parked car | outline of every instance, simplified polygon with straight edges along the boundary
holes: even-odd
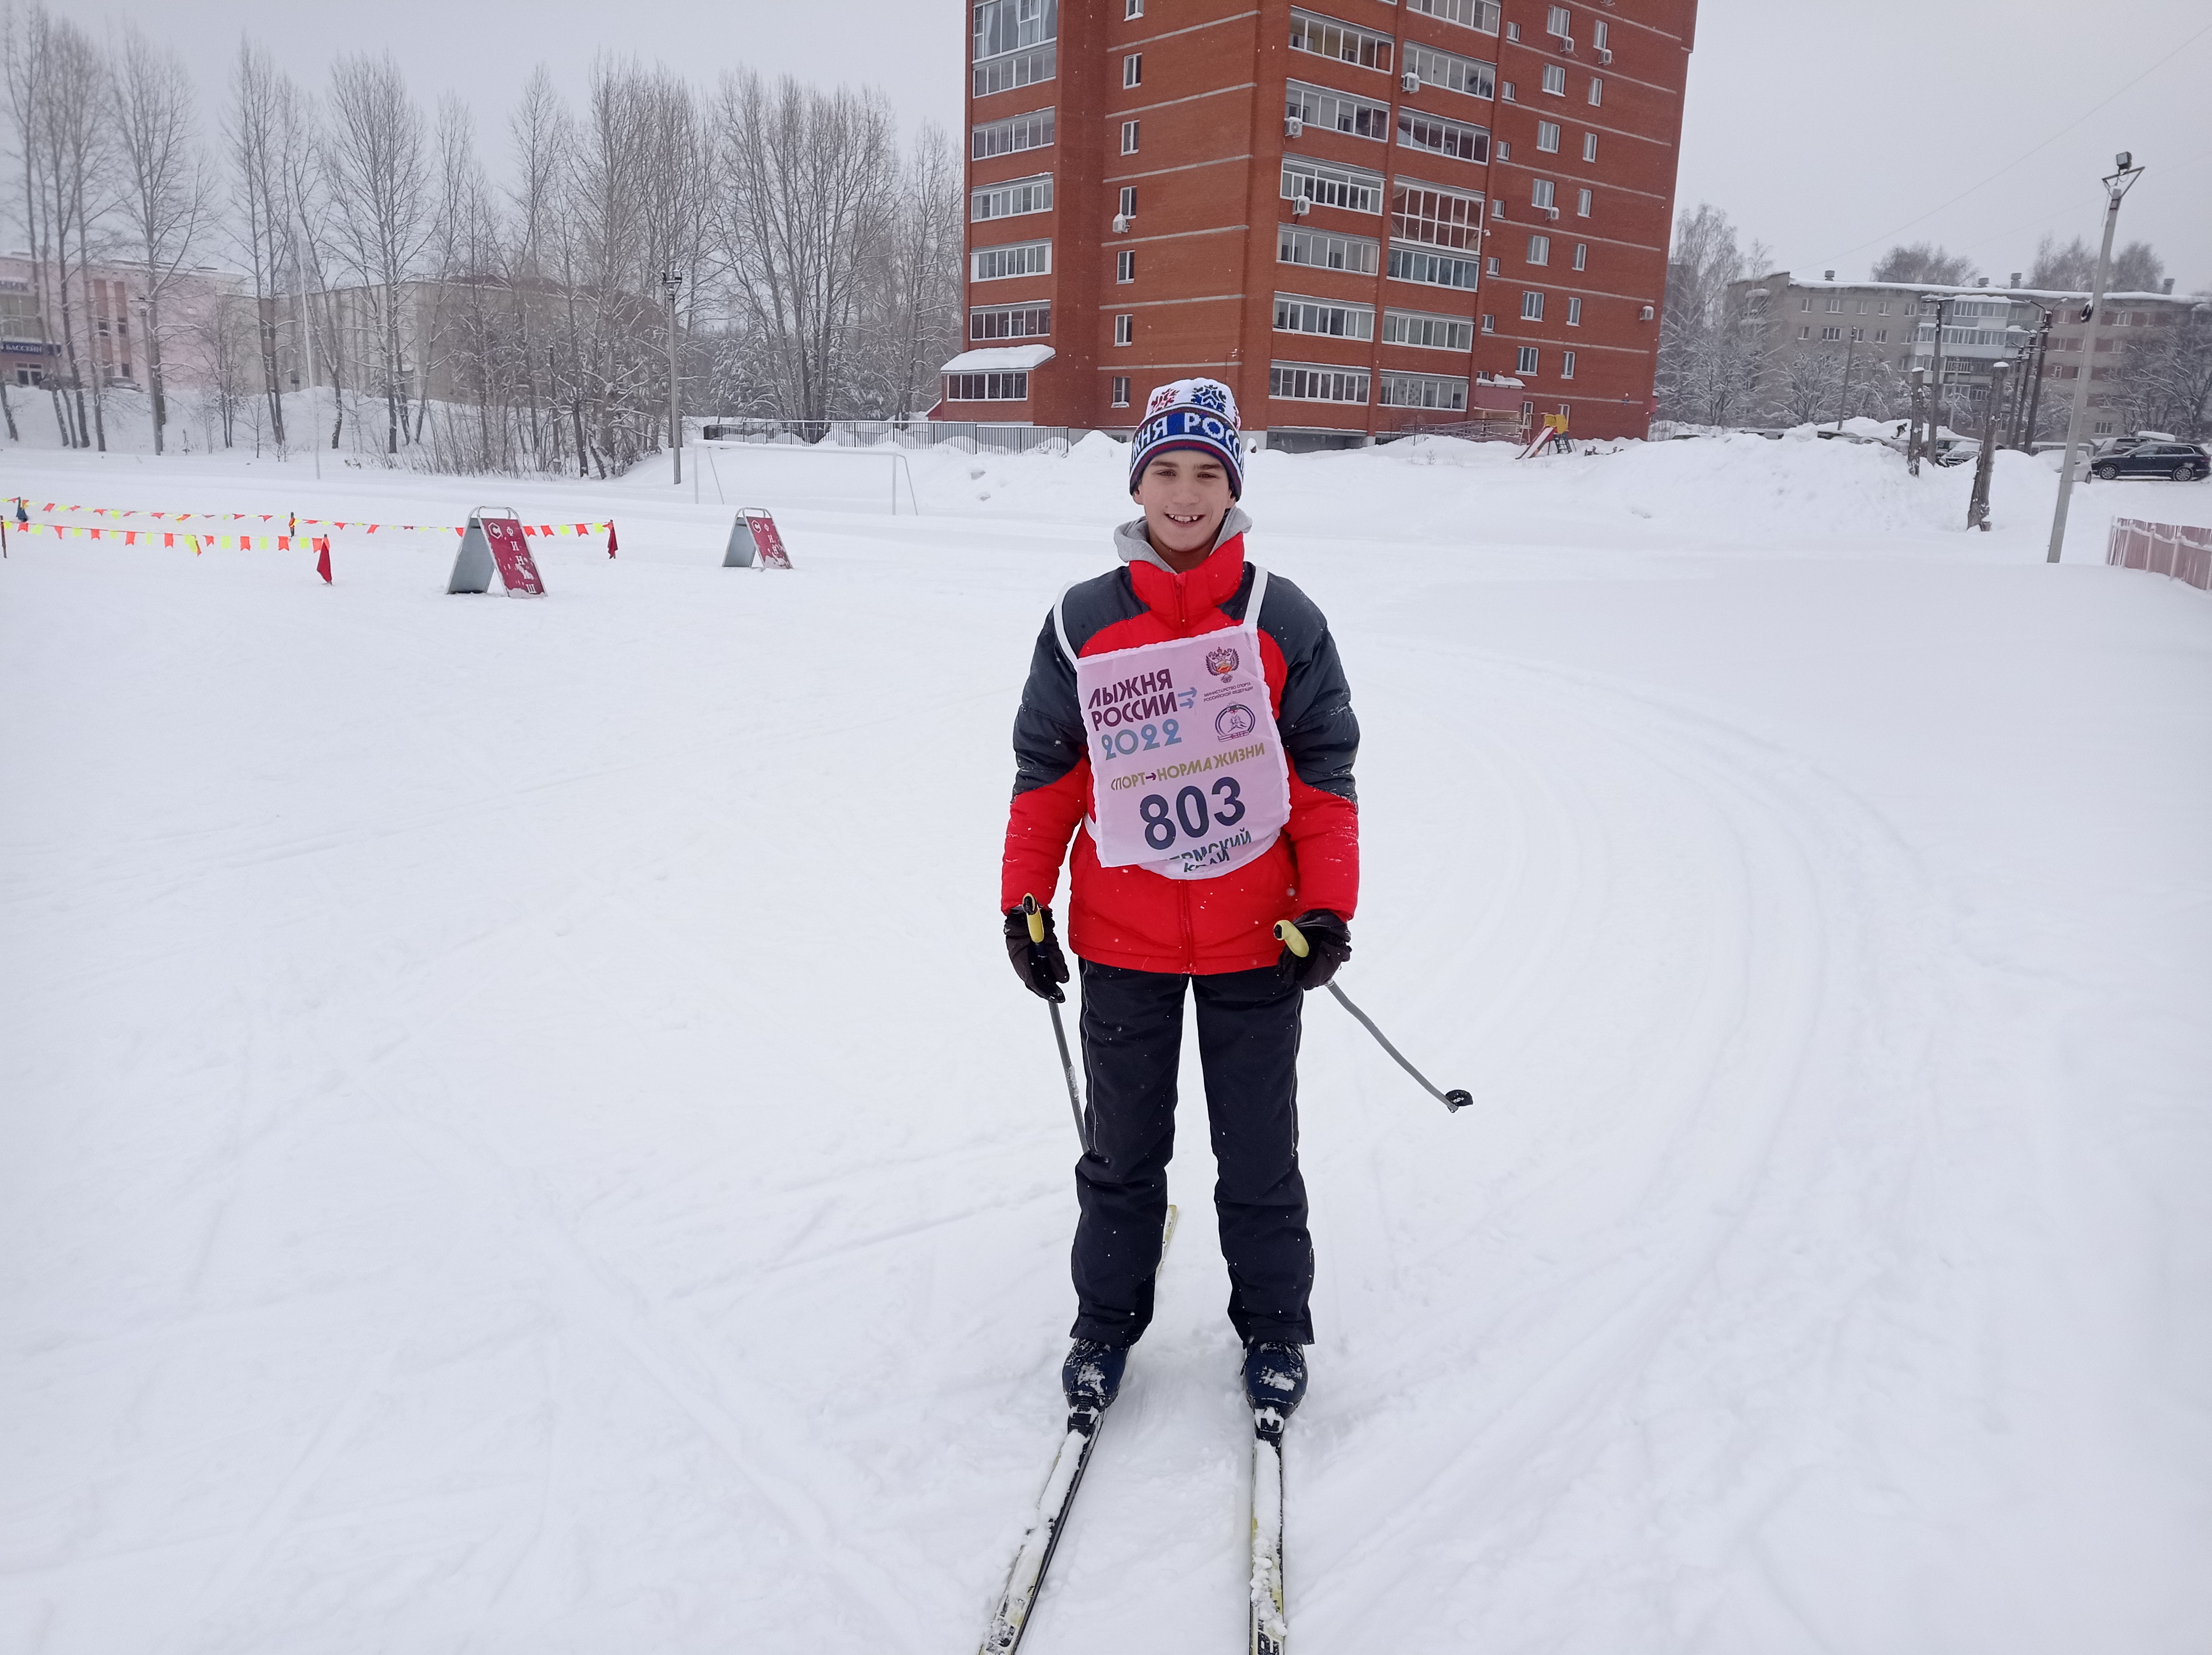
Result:
[[[1978,459],[1981,446],[1978,440],[1952,436],[1936,438],[1929,456],[1939,466],[1948,467],[1973,464]]]
[[[2166,478],[2177,481],[2202,480],[2212,472],[2212,457],[2203,446],[2191,443],[2143,441],[2119,451],[2101,453],[2095,458],[2092,468],[2096,478],[2110,482],[2124,478]]]

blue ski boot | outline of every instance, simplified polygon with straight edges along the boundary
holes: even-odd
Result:
[[[1308,1373],[1302,1348],[1296,1344],[1272,1342],[1252,1342],[1245,1346],[1244,1378],[1248,1399],[1253,1410],[1255,1427],[1262,1437],[1279,1441],[1287,1421],[1301,1402],[1307,1390]]]
[[[1075,1339],[1063,1364],[1062,1378],[1072,1427],[1088,1432],[1117,1396],[1127,1359],[1127,1348],[1091,1340]]]

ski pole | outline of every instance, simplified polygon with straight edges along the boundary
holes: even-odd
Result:
[[[1332,981],[1326,985],[1336,999],[1367,1031],[1390,1056],[1431,1095],[1453,1112],[1473,1103],[1471,1093],[1462,1088],[1443,1092],[1433,1086],[1395,1047],[1369,1017]],[[1310,947],[1295,924],[1285,919],[1274,926],[1275,935],[1298,958],[1307,958]]]
[[[1086,1155],[1091,1153],[1091,1145],[1085,1124],[1080,1092],[1066,1036],[1059,1001],[1048,1001],[1054,1035],[1064,1074],[1079,1140]],[[1042,911],[1033,894],[1025,894],[1022,905],[1032,945],[1042,943],[1046,935]]]

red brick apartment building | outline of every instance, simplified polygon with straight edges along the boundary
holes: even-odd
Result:
[[[981,0],[969,8],[968,349],[947,365],[936,417],[1123,430],[1134,425],[1153,386],[1194,373],[1224,379],[1237,392],[1247,429],[1286,447],[1346,444],[1498,406],[1568,415],[1575,434],[1642,436],[1649,422],[1695,0]]]

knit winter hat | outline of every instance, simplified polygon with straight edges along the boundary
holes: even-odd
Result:
[[[1148,400],[1146,418],[1133,435],[1129,478],[1133,494],[1150,459],[1158,453],[1175,450],[1194,450],[1210,453],[1223,464],[1233,498],[1242,498],[1241,422],[1233,393],[1226,385],[1208,378],[1179,380],[1154,390]]]

